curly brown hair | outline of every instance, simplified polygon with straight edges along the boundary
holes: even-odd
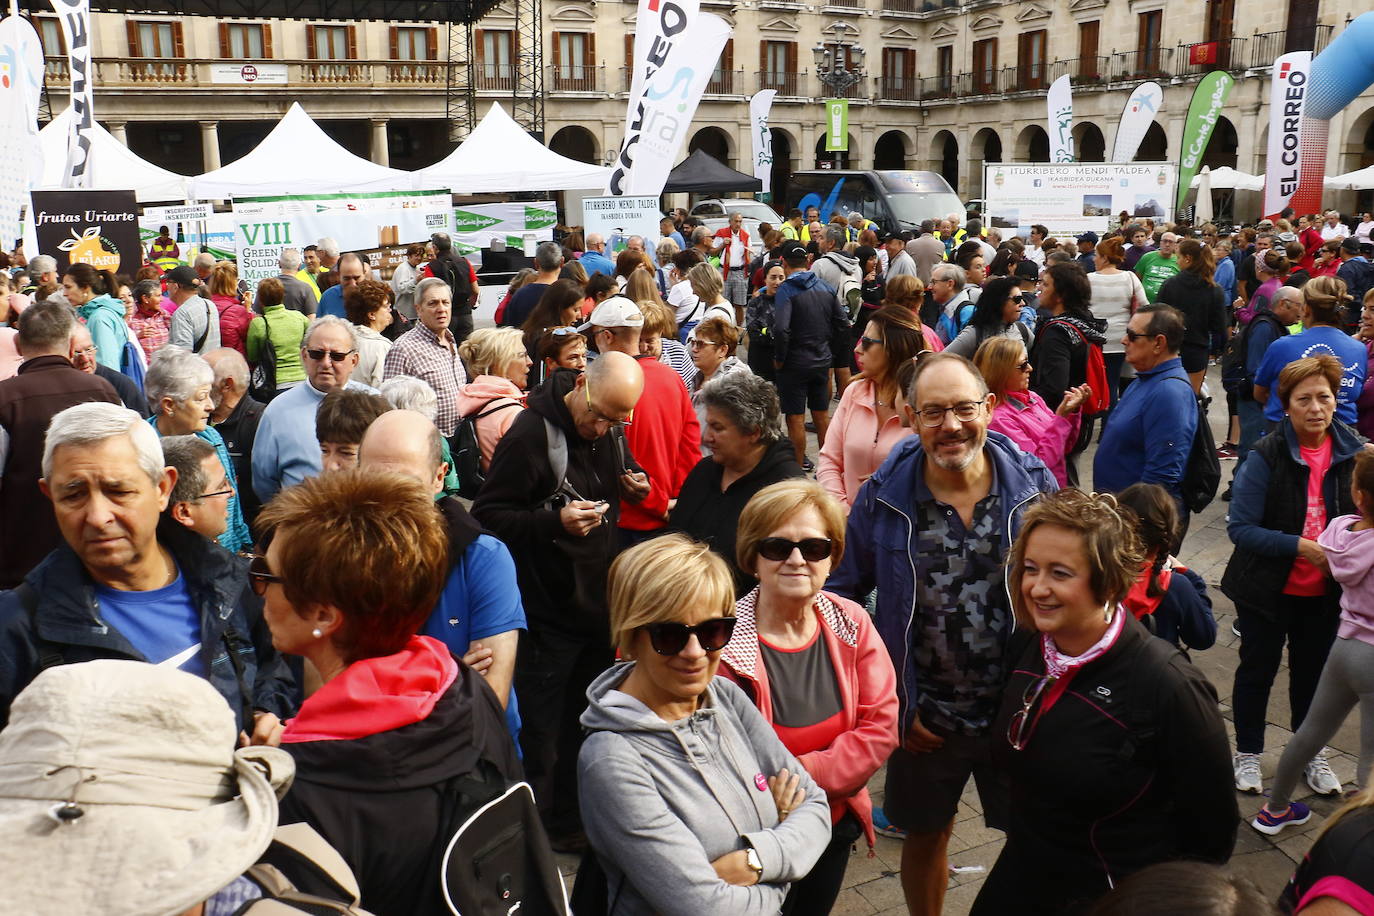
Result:
[[[363,326],[370,325],[372,317],[377,311],[392,303],[394,293],[388,284],[373,280],[362,280],[354,288],[345,290],[344,297],[345,316],[352,324]]]

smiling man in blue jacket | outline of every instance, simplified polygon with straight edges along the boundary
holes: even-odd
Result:
[[[1181,533],[1187,530],[1188,510],[1182,500],[1182,482],[1197,426],[1198,414],[1195,392],[1178,355],[1184,332],[1182,313],[1164,303],[1141,307],[1129,321],[1123,340],[1126,360],[1137,370],[1137,380],[1126,389],[1105,426],[1094,462],[1093,481],[1096,491],[1116,493],[1137,482],[1154,483],[1164,487],[1173,497],[1180,511]]]

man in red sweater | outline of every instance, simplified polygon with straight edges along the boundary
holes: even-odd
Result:
[[[596,306],[587,324],[578,329],[587,334],[598,353],[622,352],[638,360],[644,376],[643,393],[625,430],[625,439],[636,462],[648,473],[650,494],[639,503],[622,501],[618,523],[622,549],[658,534],[667,524],[668,514],[688,473],[701,458],[699,424],[690,398],[679,374],[653,357],[639,355],[639,341],[644,318],[635,302],[623,296],[612,296]]]

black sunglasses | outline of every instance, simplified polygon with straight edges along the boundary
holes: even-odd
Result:
[[[817,562],[832,556],[832,541],[828,538],[807,538],[800,541],[793,541],[778,537],[769,537],[761,540],[758,545],[759,555],[771,561],[786,561],[791,555],[794,549],[800,550],[803,559],[809,562]]]
[[[860,349],[864,351],[868,350],[870,346],[883,344],[883,340],[871,338],[866,336],[861,336],[859,340]]]
[[[327,354],[333,362],[341,362],[356,351],[352,350],[341,352],[323,349],[306,349],[305,351],[308,357],[315,361],[322,361]]]
[[[677,655],[685,649],[691,636],[695,634],[702,649],[707,652],[720,651],[730,642],[737,618],[731,617],[712,618],[696,625],[666,622],[647,624],[644,628],[649,636],[651,646],[657,654],[667,656]]]
[[[255,594],[260,597],[265,595],[268,585],[273,583],[284,584],[284,579],[272,573],[269,568],[265,557],[260,555],[252,555],[248,571],[250,585]]]

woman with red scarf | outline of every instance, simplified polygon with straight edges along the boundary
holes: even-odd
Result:
[[[993,732],[993,764],[1011,780],[1011,815],[1004,848],[973,905],[972,915],[1079,913],[1126,876],[1158,862],[1189,859],[1225,864],[1233,850],[1238,816],[1224,724],[1217,707],[1217,692],[1177,649],[1154,637],[1121,605],[1145,560],[1132,515],[1118,509],[1115,498],[1068,489],[1046,497],[1027,511],[1009,560],[1009,587],[1019,628],[1007,649],[1011,670]]]

